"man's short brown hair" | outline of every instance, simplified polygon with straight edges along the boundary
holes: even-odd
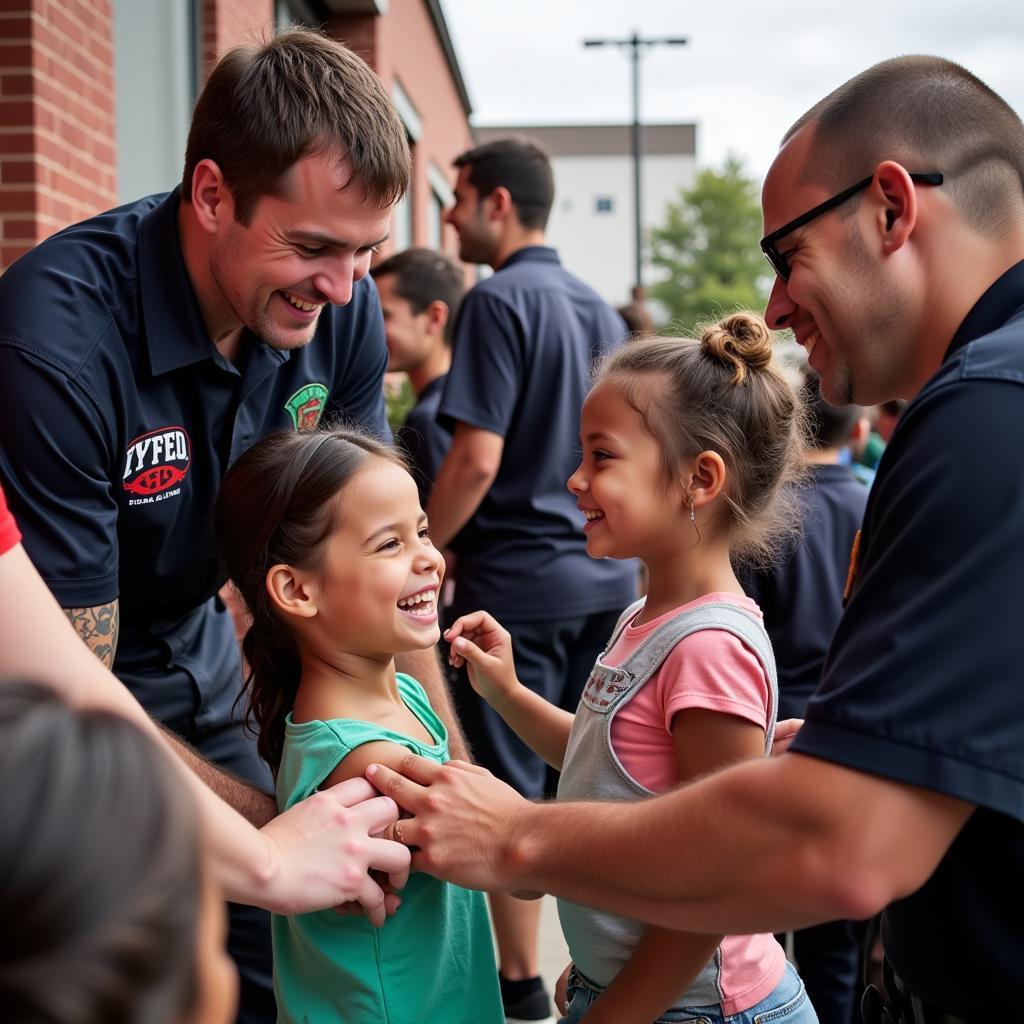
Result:
[[[946,189],[967,223],[983,234],[996,236],[1005,229],[1008,219],[1017,219],[1024,211],[1024,130],[1021,119],[1005,101],[969,71],[946,59],[928,56],[904,56],[879,63],[845,83],[806,112],[786,133],[783,144],[808,124],[814,127],[813,153],[807,169],[808,176],[839,190],[872,173],[880,161],[896,160],[912,172],[942,172]]]
[[[548,154],[539,144],[527,138],[511,137],[483,144],[462,153],[452,163],[457,168],[468,167],[468,181],[476,190],[479,199],[483,199],[499,187],[507,188],[521,226],[530,229],[545,229],[554,199],[554,178]]]
[[[304,155],[337,150],[351,172],[350,184],[358,184],[367,199],[386,209],[407,191],[410,173],[410,156],[405,130],[377,75],[361,58],[340,43],[314,31],[293,28],[263,45],[242,45],[226,53],[214,67],[196,103],[188,139],[181,190],[184,201],[190,201],[192,180],[197,163],[206,158],[216,162],[234,196],[236,220],[246,225],[260,196],[286,194],[286,172]]]

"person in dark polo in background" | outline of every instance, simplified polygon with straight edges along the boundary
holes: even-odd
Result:
[[[242,678],[232,619],[216,595],[224,580],[215,555],[212,511],[222,476],[235,458],[261,436],[276,428],[310,429],[322,418],[342,417],[387,437],[382,390],[386,351],[377,291],[367,276],[374,247],[387,237],[392,206],[409,186],[409,153],[404,129],[380,81],[365,62],[342,45],[315,32],[292,30],[261,46],[240,46],[220,58],[195,105],[180,188],[128,204],[58,233],[17,261],[0,279],[0,476],[29,555],[82,637],[153,715],[203,756],[178,748],[214,791],[260,826],[276,812],[269,773],[233,710]],[[272,992],[269,915],[249,907],[233,908],[230,946],[242,977],[240,1021],[273,1023],[277,1015]],[[433,652],[419,652],[403,667],[422,682],[451,729],[443,678]]]
[[[422,505],[426,508],[434,480],[451,443],[451,432],[437,422],[437,413],[451,361],[451,333],[465,288],[464,271],[446,254],[425,248],[414,247],[389,257],[374,268],[373,275],[380,297],[389,356],[388,371],[405,371],[416,398],[416,403],[407,415],[395,438],[411,459]]]
[[[453,429],[453,444],[436,480],[428,511],[434,543],[455,550],[457,581],[448,623],[467,611],[482,607],[499,617],[511,633],[521,681],[556,705],[574,711],[591,668],[622,610],[636,596],[635,564],[588,558],[582,516],[565,484],[578,462],[580,413],[593,361],[620,344],[627,330],[620,316],[589,287],[563,269],[556,252],[545,244],[545,228],[555,192],[548,155],[528,140],[507,139],[476,147],[456,159],[455,205],[445,215],[459,235],[461,260],[490,265],[496,272],[466,293],[455,328],[453,360],[439,408],[439,421]],[[538,976],[538,932],[540,905],[497,894],[490,899],[499,950],[503,998],[509,1019],[542,1020],[549,1016],[551,1003]],[[459,715],[478,761],[533,798],[555,790],[546,766],[471,689],[463,667],[453,680]]]

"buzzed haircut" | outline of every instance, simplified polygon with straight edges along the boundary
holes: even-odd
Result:
[[[349,183],[361,188],[365,198],[385,210],[407,192],[410,176],[410,156],[406,132],[382,83],[365,61],[339,42],[309,29],[289,29],[263,45],[242,45],[231,50],[216,63],[196,103],[189,134],[181,190],[182,200],[190,202],[193,173],[201,159],[215,160],[234,198],[236,220],[247,225],[261,195],[287,195],[287,173],[300,158],[316,153],[337,151],[352,173]]]
[[[808,175],[839,190],[872,173],[879,163],[891,158],[911,172],[942,172],[943,186],[967,223],[979,232],[995,238],[1024,213],[1024,124],[1010,106],[978,78],[954,62],[934,56],[903,56],[879,63],[845,83],[810,109],[787,131],[783,144],[807,124],[814,124],[813,154],[808,165]]]
[[[537,143],[527,138],[510,137],[486,143],[464,152],[452,162],[456,168],[469,167],[468,179],[482,199],[499,187],[507,188],[519,220],[523,227],[531,229],[545,229],[554,199],[554,178],[548,153]]]
[[[851,404],[837,406],[829,404],[821,395],[820,376],[806,365],[801,369],[802,379],[800,394],[806,413],[807,424],[806,433],[809,447],[820,450],[830,448],[840,447],[848,441],[854,426],[862,414],[862,407]]]
[[[393,275],[395,293],[409,303],[414,314],[422,313],[434,301],[443,301],[449,310],[443,334],[445,341],[449,342],[457,313],[465,290],[465,277],[462,268],[446,254],[423,247],[411,247],[384,260],[371,271],[374,280]]]

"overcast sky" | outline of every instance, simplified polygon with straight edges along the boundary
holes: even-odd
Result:
[[[1019,113],[1024,112],[1024,0],[732,0],[685,3],[671,0],[441,0],[474,110],[474,124],[624,123],[632,120],[628,53],[615,48],[583,49],[583,37],[629,37],[635,28],[643,36],[685,36],[689,41],[685,47],[658,47],[648,51],[641,62],[642,119],[647,122],[697,122],[698,162],[718,166],[730,151],[740,156],[753,176],[764,176],[784,130],[817,100],[856,73],[878,61],[904,53],[933,53],[962,63],[1003,96]]]

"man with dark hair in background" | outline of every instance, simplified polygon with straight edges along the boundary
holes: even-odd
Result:
[[[420,493],[422,506],[426,508],[434,480],[451,444],[451,432],[437,422],[437,412],[451,362],[451,333],[465,287],[464,271],[449,256],[431,249],[414,247],[394,255],[375,266],[373,275],[380,297],[389,356],[388,371],[405,371],[417,400],[396,435],[396,440],[409,456]]]
[[[869,491],[842,457],[863,413],[858,405],[832,406],[822,399],[819,375],[805,365],[801,389],[808,420],[807,474],[798,488],[802,533],[772,568],[738,572],[743,589],[760,606],[778,665],[779,719],[804,718],[808,701],[819,685],[827,651],[842,614],[844,593],[853,544],[863,518]],[[798,967],[821,1024],[854,1024],[860,993],[860,955],[863,927],[854,921],[840,920],[794,931],[793,948]]]
[[[435,544],[453,549],[457,559],[456,597],[447,621],[482,606],[499,617],[511,634],[522,682],[558,706],[574,711],[592,666],[621,611],[636,595],[636,570],[629,563],[591,560],[586,553],[583,518],[565,484],[577,464],[579,418],[592,362],[620,343],[627,330],[620,317],[593,290],[566,272],[543,236],[555,191],[548,155],[528,140],[506,139],[483,145],[458,156],[454,206],[445,217],[459,235],[461,260],[490,265],[496,272],[467,293],[456,325],[452,366],[439,407],[440,422],[453,428],[452,447],[438,475],[428,511]],[[497,893],[490,899],[499,951],[503,999],[509,1019],[546,1020],[551,1004],[538,975],[539,904]],[[555,789],[547,767],[472,690],[463,667],[454,681],[458,712],[478,761],[534,799]]]
[[[292,29],[261,46],[245,45],[228,52],[213,69],[194,108],[181,187],[122,206],[55,235],[18,260],[0,280],[0,372],[6,387],[0,410],[0,475],[30,556],[83,639],[158,721],[179,737],[178,751],[214,791],[259,826],[276,814],[272,779],[233,711],[242,669],[232,621],[217,593],[224,581],[216,556],[211,513],[223,473],[239,454],[271,429],[313,429],[322,417],[342,416],[376,434],[387,434],[381,385],[387,353],[376,290],[367,277],[373,248],[387,237],[391,208],[409,186],[409,153],[404,129],[378,78],[360,57],[319,33]],[[268,914],[248,907],[232,909],[230,949],[242,973],[241,1021],[275,1022]],[[432,652],[417,652],[404,666],[431,690],[431,703],[446,709],[444,683]]]

